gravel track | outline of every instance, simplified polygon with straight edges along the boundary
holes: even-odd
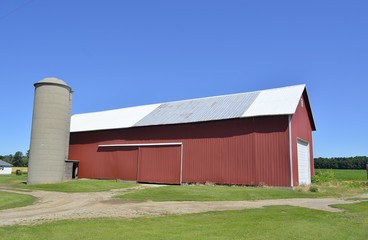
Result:
[[[329,205],[338,204],[348,204],[360,202],[356,200],[351,200],[331,198],[321,198],[311,199],[307,198],[297,199],[280,199],[268,200],[246,201],[209,201],[205,202],[195,201],[151,202],[133,202],[113,198],[113,196],[122,192],[134,189],[115,190],[103,192],[81,193],[67,193],[47,191],[31,191],[27,192],[15,190],[0,189],[0,191],[6,191],[32,195],[38,198],[37,204],[18,208],[8,209],[0,211],[0,226],[19,225],[27,225],[36,224],[58,220],[71,219],[83,219],[107,217],[126,218],[134,218],[144,216],[156,216],[170,214],[179,214],[196,213],[212,211],[237,210],[243,209],[260,208],[265,206],[288,205],[326,211],[333,212],[339,212],[343,210],[334,208]],[[368,193],[357,197],[368,198]]]

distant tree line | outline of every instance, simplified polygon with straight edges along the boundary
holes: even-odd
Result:
[[[29,149],[26,154],[27,155],[23,155],[23,154],[21,151],[17,151],[13,156],[12,154],[1,156],[3,155],[0,155],[0,159],[11,164],[16,167],[28,167],[29,151]]]
[[[314,161],[314,167],[318,169],[366,169],[366,165],[368,162],[368,157],[366,156],[358,156],[354,157],[348,157],[328,158],[315,158]]]

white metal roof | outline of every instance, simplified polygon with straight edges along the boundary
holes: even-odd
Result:
[[[289,115],[294,114],[300,99],[304,90],[307,87],[303,84],[304,85],[299,85],[293,86],[274,89],[260,91],[258,96],[250,107],[243,113],[242,117],[266,116],[273,115]]]
[[[126,128],[142,126],[159,125],[198,122],[236,118],[242,118],[258,116],[283,115],[290,115],[294,114],[300,99],[306,87],[305,84],[286,87],[259,91],[194,99],[157,104],[146,105],[134,107],[123,108],[114,110],[73,115],[71,121],[71,132],[75,132],[101,130],[111,129]]]
[[[146,116],[161,104],[151,104],[153,105],[148,105],[132,107],[125,108],[113,110],[89,113],[73,115],[71,119],[71,126],[70,131],[73,132],[88,131],[108,129],[127,128],[134,126],[134,124]]]

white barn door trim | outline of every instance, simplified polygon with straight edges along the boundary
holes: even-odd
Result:
[[[306,185],[311,184],[311,180],[310,161],[310,146],[308,142],[300,139],[297,139],[297,147],[298,167],[298,181],[299,185]]]

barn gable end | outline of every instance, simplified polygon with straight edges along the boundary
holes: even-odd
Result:
[[[306,90],[305,90],[300,98],[295,114],[291,118],[291,128],[292,136],[291,141],[293,173],[293,184],[296,186],[302,184],[310,184],[311,178],[304,180],[307,182],[300,183],[299,180],[304,178],[299,174],[303,174],[303,171],[310,176],[314,174],[313,146],[312,135],[312,131],[316,130],[313,118],[311,114],[311,110]],[[307,151],[304,157],[309,162],[308,167],[304,166],[304,171],[300,169],[304,165],[301,161],[303,157],[303,151]]]

